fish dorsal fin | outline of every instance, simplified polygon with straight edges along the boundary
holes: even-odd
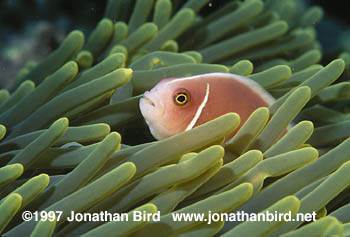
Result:
[[[188,126],[186,127],[185,131],[187,131],[193,128],[194,124],[195,125],[199,118],[208,100],[209,95],[209,91],[210,87],[208,82],[206,88],[206,93],[202,102],[199,106],[192,120]]]

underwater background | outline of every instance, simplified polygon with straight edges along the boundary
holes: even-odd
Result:
[[[349,0],[336,4],[326,1],[280,0],[211,1],[207,0],[136,0],[78,1],[6,0],[0,2],[0,87],[0,200],[0,232],[5,236],[94,236],[98,235],[117,236],[125,235],[136,236],[154,235],[205,236],[219,235],[234,236],[350,236],[350,161],[350,29],[347,15],[350,9]],[[182,77],[213,72],[228,72],[249,77],[261,85],[277,99],[272,106],[256,110],[227,144],[223,146],[223,139],[239,125],[239,115],[229,113],[191,130],[160,141],[154,141],[139,111],[139,101],[144,91],[149,90],[164,77]],[[171,213],[209,213],[221,213],[243,211],[250,213],[266,212],[317,213],[317,221],[311,223],[274,221],[270,222],[214,222],[210,224],[196,221],[173,222]],[[66,222],[71,211],[94,213],[103,211],[132,214],[133,211],[160,212],[160,221],[95,222]],[[63,211],[59,220],[47,221],[23,221],[22,212]],[[282,139],[278,138],[291,123],[292,127]]]

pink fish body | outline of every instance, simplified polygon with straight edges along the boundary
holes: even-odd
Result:
[[[226,113],[233,112],[238,113],[241,119],[240,126],[241,127],[253,111],[260,107],[268,107],[276,100],[262,87],[254,81],[245,77],[228,73],[210,73],[195,76],[180,78],[167,78],[162,80],[153,88],[149,91],[145,92],[143,97],[140,101],[140,110],[154,137],[159,140],[191,129],[206,122],[216,118]],[[229,136],[234,136],[234,133]]]

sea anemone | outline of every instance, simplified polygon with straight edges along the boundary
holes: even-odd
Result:
[[[36,65],[30,64],[21,70],[10,89],[0,91],[0,154],[1,158],[0,179],[1,191],[0,212],[0,230],[6,236],[52,236],[90,236],[153,235],[210,236],[219,233],[228,236],[250,236],[275,235],[296,236],[312,234],[323,235],[348,235],[350,231],[349,183],[350,159],[349,85],[350,59],[349,52],[344,52],[336,59],[323,66],[318,64],[322,57],[314,26],[322,19],[323,10],[318,6],[301,9],[300,1],[255,0],[233,1],[206,15],[200,14],[200,10],[208,4],[209,0],[190,0],[186,2],[165,0],[142,0],[130,1],[108,0],[104,18],[100,21],[84,43],[84,33],[76,30],[67,35],[60,47]],[[229,72],[250,77],[266,89],[278,100],[269,108],[258,108],[232,138],[223,145],[224,138],[240,125],[239,114],[229,113],[190,130],[160,141],[152,140],[140,113],[138,103],[143,92],[151,88],[165,77],[180,77],[212,72]],[[248,213],[270,212],[289,213],[293,217],[300,213],[317,213],[317,220],[310,223],[299,221],[288,222],[284,220],[264,221],[220,220],[209,224],[207,220],[174,221],[173,216],[180,213],[202,213],[206,219],[210,213],[223,214],[243,212]],[[160,215],[159,220],[149,219],[122,221],[67,221],[71,211],[78,213],[117,213],[131,216],[137,212]],[[281,137],[287,127],[291,127],[286,135]],[[28,218],[29,210],[33,218]]]

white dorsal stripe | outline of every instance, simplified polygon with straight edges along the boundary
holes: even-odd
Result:
[[[197,80],[201,80],[201,79],[209,76],[212,77],[225,77],[232,80],[232,79],[236,80],[252,89],[256,95],[257,94],[259,96],[270,105],[274,103],[276,101],[274,97],[273,97],[259,84],[250,78],[238,75],[229,73],[206,73],[208,74],[203,74],[187,77],[179,78],[171,81],[168,83],[176,83],[180,81]]]
[[[194,124],[195,125],[199,118],[208,100],[209,94],[209,83],[207,83],[206,89],[206,93],[204,98],[202,102],[198,108],[195,115],[194,116],[192,120],[188,126],[187,127],[185,131],[187,131],[193,128]]]
[[[176,83],[180,81],[185,81],[196,80],[201,79],[204,77],[202,76],[207,74],[201,74],[202,75],[198,75],[187,77],[183,77],[177,78],[169,82],[169,84]]]

